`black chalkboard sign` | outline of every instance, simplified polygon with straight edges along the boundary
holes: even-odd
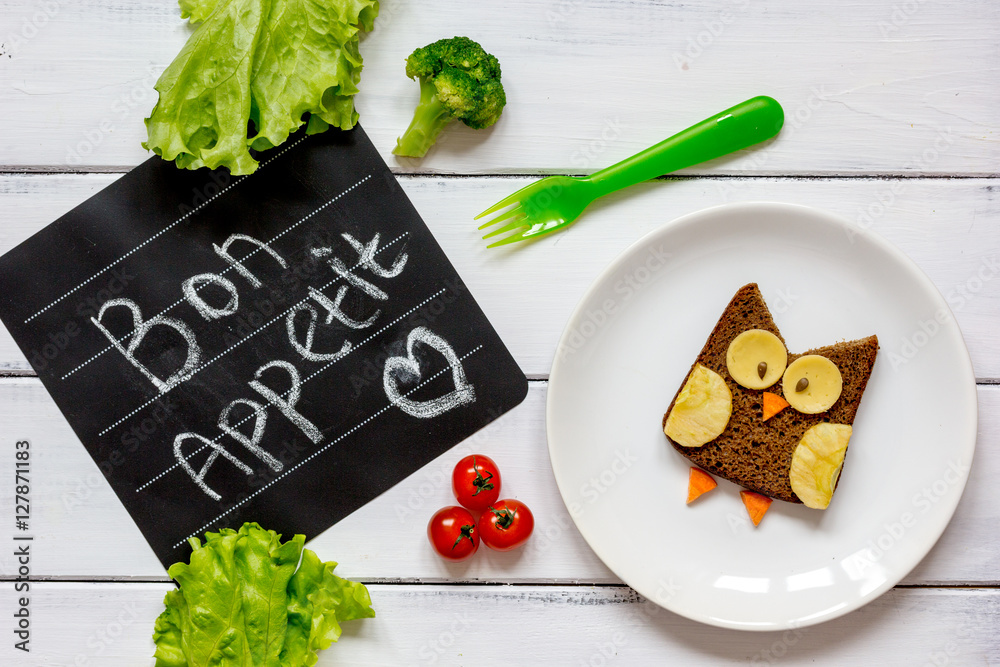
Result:
[[[251,520],[281,532],[314,536],[522,401],[527,391],[527,380],[361,128],[293,138],[265,155],[260,169],[248,177],[230,177],[227,172],[183,171],[154,157],[0,258],[0,317],[165,566],[188,556],[188,537]]]

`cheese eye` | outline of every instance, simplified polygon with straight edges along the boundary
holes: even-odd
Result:
[[[726,360],[728,370],[733,380],[743,387],[754,390],[764,389],[771,386],[781,378],[787,364],[787,352],[783,343],[776,335],[766,330],[752,329],[741,333],[733,339],[728,348]]]
[[[784,397],[793,409],[805,414],[815,414],[827,411],[836,403],[842,393],[842,377],[838,368],[831,360],[819,355],[805,355],[790,363],[784,373],[782,384]]]

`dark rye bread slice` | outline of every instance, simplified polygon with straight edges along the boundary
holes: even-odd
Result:
[[[684,447],[667,438],[675,448],[697,466],[746,488],[770,497],[801,504],[791,488],[789,477],[792,453],[806,430],[821,421],[852,425],[875,361],[879,343],[876,336],[814,349],[801,354],[788,354],[788,364],[806,354],[817,354],[828,358],[838,366],[843,378],[843,393],[829,411],[814,415],[807,415],[788,407],[766,422],[762,420],[762,394],[767,391],[784,396],[781,381],[764,390],[751,390],[738,385],[727,370],[726,357],[730,342],[739,334],[750,329],[762,329],[772,332],[784,341],[756,285],[752,283],[741,288],[730,302],[680,387],[685,385],[696,364],[701,364],[722,376],[732,393],[733,407],[731,419],[721,435],[699,448]],[[676,400],[676,394],[663,418],[663,426]]]

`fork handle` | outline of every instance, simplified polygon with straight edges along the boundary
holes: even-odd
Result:
[[[776,136],[783,124],[784,116],[780,103],[770,97],[758,95],[694,125],[645,150],[585,178],[598,187],[599,196],[687,167],[720,157]]]

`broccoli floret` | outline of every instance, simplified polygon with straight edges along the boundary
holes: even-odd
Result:
[[[501,70],[497,59],[482,48],[480,44],[466,37],[456,37],[441,40],[416,50],[407,58],[406,73],[410,78],[419,79],[421,94],[413,119],[405,133],[398,140],[393,153],[401,156],[422,157],[435,142],[443,128],[456,118],[475,129],[487,128],[500,118],[506,99],[501,80]]]

